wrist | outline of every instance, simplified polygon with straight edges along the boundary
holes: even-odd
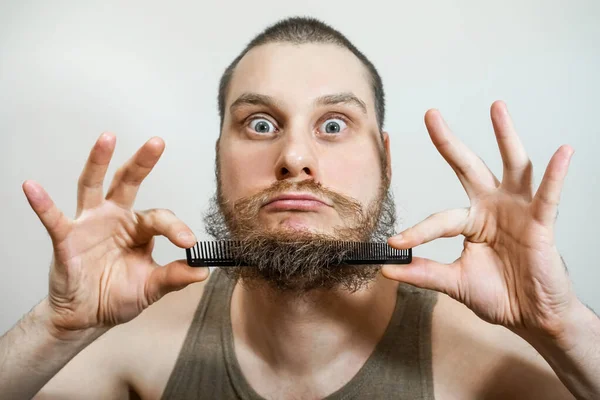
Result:
[[[30,314],[31,323],[38,327],[52,340],[58,342],[88,344],[96,339],[106,332],[110,328],[100,327],[87,328],[76,330],[63,328],[54,322],[58,319],[54,310],[50,305],[47,296],[34,308]]]
[[[556,345],[562,350],[568,351],[583,344],[596,343],[600,330],[600,320],[596,314],[584,304],[577,299],[571,311],[566,315],[561,337],[555,338]]]
[[[597,399],[600,394],[600,383],[597,372],[600,366],[600,352],[597,345],[600,341],[600,320],[596,314],[577,299],[573,304],[568,313],[564,313],[561,319],[560,330],[551,332],[542,332],[535,334],[528,332],[521,336],[532,345],[548,363],[562,382],[577,399]]]
[[[600,321],[599,317],[576,297],[569,308],[562,316],[559,329],[556,329],[551,332],[545,332],[538,334],[531,334],[531,333],[521,336],[536,348],[540,349],[557,350],[563,352],[569,352],[585,343],[589,344],[592,338],[597,338],[598,332],[600,332]]]

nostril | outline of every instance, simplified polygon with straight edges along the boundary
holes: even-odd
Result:
[[[279,171],[278,176],[282,178],[286,178],[288,177],[304,175],[312,177],[312,170],[308,167],[304,167],[300,170],[299,170],[292,168],[292,169],[285,167],[280,167]]]

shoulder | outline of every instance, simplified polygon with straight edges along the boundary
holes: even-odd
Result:
[[[143,398],[159,398],[167,383],[176,361],[190,325],[203,294],[207,281],[190,285],[178,291],[169,293],[148,308],[132,321],[114,328],[108,332],[105,345],[117,357],[122,378],[130,389],[138,394]]]
[[[573,399],[571,395],[558,379],[548,364],[529,343],[504,327],[487,323],[478,317],[467,307],[444,294],[439,294],[432,318],[432,350],[435,393],[437,399],[496,398],[524,398]]]
[[[159,398],[169,378],[187,331],[204,290],[205,283],[198,283],[165,296],[128,323],[114,327],[85,348],[69,361],[42,389],[36,397],[41,399],[52,398],[81,398],[81,393],[86,393],[86,398],[131,398],[134,393],[144,398]]]

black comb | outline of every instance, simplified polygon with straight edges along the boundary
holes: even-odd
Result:
[[[396,249],[383,242],[358,242],[336,241],[332,243],[345,255],[340,264],[348,264],[352,265],[363,264],[409,264],[412,260],[412,249]],[[243,247],[243,242],[239,241],[206,241],[197,243],[191,248],[186,249],[187,261],[188,265],[196,267],[207,266],[248,266],[244,261],[235,256],[236,249]]]

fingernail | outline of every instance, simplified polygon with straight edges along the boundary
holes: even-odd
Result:
[[[195,242],[196,240],[194,236],[189,232],[185,231],[178,233],[178,239],[188,242]]]
[[[403,240],[403,236],[402,234],[398,234],[398,235],[392,237],[391,240],[399,242]]]

